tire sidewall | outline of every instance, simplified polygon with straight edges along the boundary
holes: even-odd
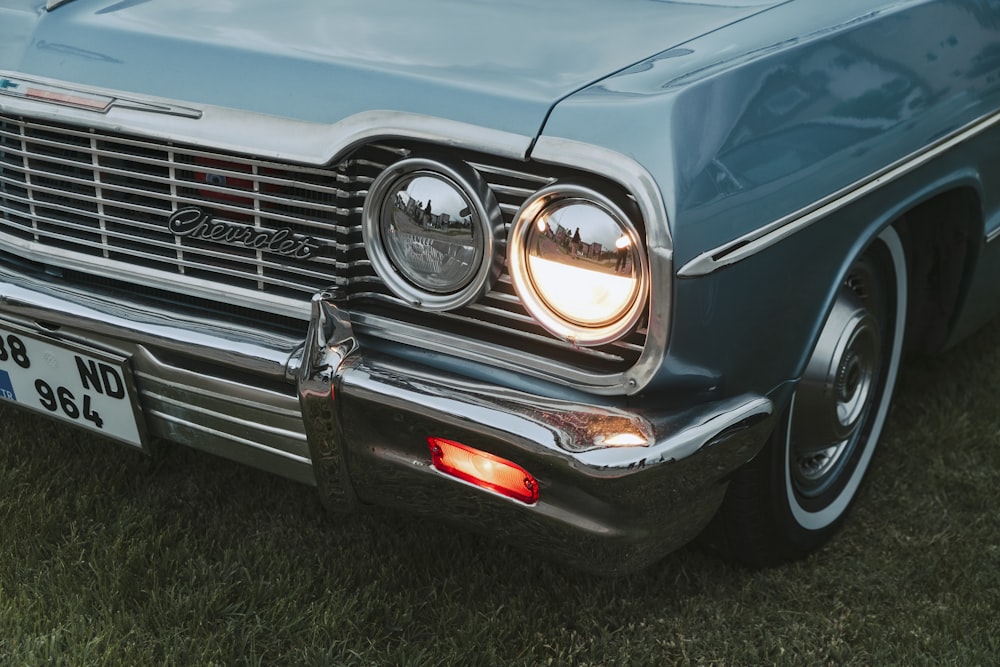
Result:
[[[883,339],[883,349],[886,354],[876,400],[865,419],[861,432],[840,474],[845,476],[818,497],[806,501],[795,491],[791,471],[791,443],[790,438],[794,399],[786,409],[767,449],[770,453],[768,486],[772,492],[772,505],[779,540],[784,541],[791,550],[804,554],[818,547],[836,531],[854,500],[870,463],[887,418],[902,354],[907,298],[906,265],[903,246],[895,230],[890,227],[883,231],[866,251],[884,253],[884,275],[892,283],[886,286],[886,294],[890,297],[889,308],[888,336]]]

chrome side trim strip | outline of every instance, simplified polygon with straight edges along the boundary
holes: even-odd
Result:
[[[521,160],[526,157],[532,137],[420,114],[383,110],[364,111],[331,124],[280,117],[208,105],[195,108],[184,102],[68,83],[57,80],[26,76],[13,72],[0,71],[0,79],[27,80],[80,94],[121,99],[123,104],[112,104],[105,113],[29,98],[0,95],[0,111],[51,121],[83,125],[111,132],[129,132],[156,139],[194,144],[208,148],[303,164],[321,166],[336,161],[361,144],[388,138],[404,138],[441,144]],[[182,109],[189,113],[178,115],[162,111],[164,109]]]
[[[1000,238],[1000,226],[986,233],[985,240],[987,244],[991,243],[998,238]]]
[[[684,278],[703,276],[745,259],[777,243],[884,186],[901,178],[955,147],[1000,124],[1000,113],[995,113],[974,121],[953,133],[844,188],[809,206],[781,218],[725,244],[696,256],[678,271],[678,276]]]

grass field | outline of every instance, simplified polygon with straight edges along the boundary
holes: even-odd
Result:
[[[153,463],[127,450],[7,409],[0,410],[5,435],[0,446],[0,665],[238,665],[416,665],[929,664],[986,665],[1000,658],[1000,325],[996,323],[945,356],[908,362],[885,439],[860,500],[840,535],[828,548],[800,564],[755,573],[731,566],[694,547],[676,553],[645,573],[618,579],[590,577],[503,545],[430,522],[380,513],[342,519],[324,515],[311,489],[215,458],[177,448]]]

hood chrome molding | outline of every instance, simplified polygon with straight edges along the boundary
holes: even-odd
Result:
[[[144,101],[120,96],[111,92],[99,92],[82,88],[70,87],[38,78],[32,78],[4,72],[0,72],[0,95],[50,104],[106,115],[112,108],[119,108],[196,119],[201,118],[202,112],[197,109],[163,102]],[[60,0],[65,3],[71,0]]]
[[[71,1],[72,0],[47,0],[46,5],[46,10],[51,11],[58,7]]]

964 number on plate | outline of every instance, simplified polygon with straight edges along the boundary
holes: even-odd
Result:
[[[142,443],[133,395],[131,391],[124,359],[60,341],[49,340],[7,328],[0,328],[0,398],[139,447]]]

